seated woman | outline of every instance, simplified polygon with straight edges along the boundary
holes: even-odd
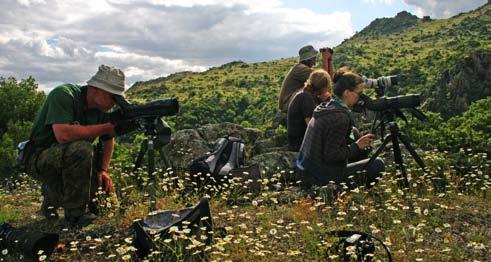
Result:
[[[361,76],[347,68],[342,68],[335,73],[333,79],[334,85],[333,90],[335,98],[327,102],[321,103],[314,111],[312,120],[308,124],[304,140],[301,147],[297,164],[303,170],[301,179],[306,187],[314,185],[323,186],[332,181],[337,184],[345,183],[350,189],[362,185],[370,186],[385,169],[384,162],[378,157],[372,165],[365,170],[365,166],[369,159],[362,160],[348,164],[348,159],[357,158],[371,143],[376,137],[372,134],[366,134],[354,142],[349,144],[349,138],[353,137],[352,132],[354,124],[349,107],[353,106],[359,99],[360,94],[366,86]]]
[[[332,90],[332,82],[328,73],[322,68],[311,73],[304,85],[304,88],[296,94],[290,103],[288,108],[287,121],[288,143],[288,149],[291,151],[299,151],[308,124],[315,108],[319,103],[330,99]]]

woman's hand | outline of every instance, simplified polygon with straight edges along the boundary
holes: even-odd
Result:
[[[359,138],[356,142],[356,143],[361,150],[363,150],[370,146],[370,145],[373,141],[375,139],[375,135],[373,134],[367,134]]]

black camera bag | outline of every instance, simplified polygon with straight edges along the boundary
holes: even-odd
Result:
[[[156,250],[160,251],[165,250],[165,247],[159,247],[156,243],[155,236],[159,235],[159,242],[173,237],[169,229],[174,226],[181,230],[182,230],[185,224],[190,230],[190,235],[195,235],[199,239],[204,239],[200,236],[206,236],[205,242],[206,246],[212,243],[213,224],[208,200],[206,198],[202,198],[196,206],[179,210],[162,210],[154,212],[144,218],[133,223],[132,228],[134,231],[134,237],[133,244],[136,249],[137,247],[137,255],[141,258],[147,257],[152,251]],[[174,259],[169,258],[168,254],[164,254],[167,258],[166,260],[170,261]],[[205,231],[201,229],[205,227]],[[188,257],[189,261],[192,258]]]

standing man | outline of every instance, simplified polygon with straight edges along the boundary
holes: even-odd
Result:
[[[95,75],[87,82],[87,86],[80,86],[72,84],[64,84],[57,87],[52,90],[35,118],[30,138],[35,148],[28,161],[27,169],[29,174],[43,183],[43,201],[40,212],[48,219],[58,219],[57,207],[63,207],[66,221],[73,225],[81,225],[88,224],[95,218],[94,214],[86,213],[86,208],[91,198],[97,190],[97,186],[101,186],[108,193],[114,190],[111,177],[108,171],[114,147],[114,136],[129,127],[121,122],[114,124],[109,121],[109,116],[106,112],[115,106],[114,96],[124,96],[125,77],[123,71],[102,64]],[[102,140],[104,146],[100,170],[93,170],[93,141],[97,137]],[[91,177],[93,171],[97,179]]]
[[[313,71],[313,67],[316,63],[317,56],[319,52],[311,45],[303,46],[299,51],[299,62],[291,68],[283,80],[279,100],[279,104],[280,116],[277,116],[273,124],[273,128],[276,128],[280,124],[286,125],[286,122],[288,107],[295,94],[303,88],[305,82]],[[332,77],[334,70],[332,62],[332,49],[328,48],[323,48],[321,53],[323,62],[322,67]]]

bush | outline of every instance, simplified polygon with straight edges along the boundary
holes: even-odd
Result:
[[[16,152],[15,146],[20,142],[29,138],[30,132],[35,115],[45,98],[45,93],[37,91],[37,85],[31,76],[27,79],[18,81],[14,78],[0,78],[0,179],[12,176],[15,172],[14,168]]]
[[[491,152],[491,97],[476,101],[469,108],[463,115],[451,117],[448,121],[444,121],[439,113],[425,112],[428,117],[428,121],[422,122],[412,118],[407,125],[402,129],[408,133],[413,143],[418,145],[424,150],[437,150],[445,153],[446,163],[444,166],[454,166],[456,172],[460,175],[466,174],[472,169],[477,166],[484,166],[489,165],[489,158],[488,156]],[[470,157],[474,155],[478,157]]]

